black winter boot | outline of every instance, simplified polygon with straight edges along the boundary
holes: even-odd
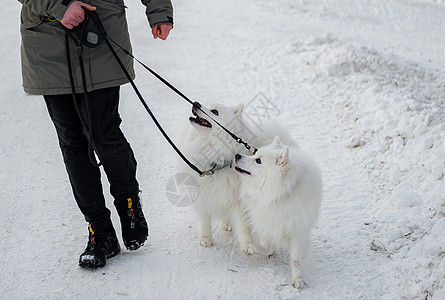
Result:
[[[86,248],[84,252],[80,255],[79,262],[79,266],[89,268],[96,268],[105,266],[107,259],[115,256],[119,253],[121,249],[114,229],[110,220],[105,221],[96,221],[89,224],[89,240]]]
[[[134,195],[122,198],[117,199],[113,202],[119,215],[122,229],[122,235],[124,243],[127,249],[132,250],[136,250],[143,246],[148,236],[148,225],[144,216],[141,206],[140,199],[138,194],[134,194]]]

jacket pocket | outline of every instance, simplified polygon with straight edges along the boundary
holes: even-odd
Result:
[[[92,5],[97,7],[97,12],[100,16],[102,14],[109,15],[118,14],[123,12],[127,8],[124,3],[123,0],[96,0]]]
[[[25,6],[23,6],[21,12],[21,29],[24,30],[30,29],[39,25],[43,22],[44,18],[43,16],[40,16],[34,13],[28,8]]]
[[[102,0],[103,2],[107,2],[111,4],[115,4],[126,7],[123,0]]]

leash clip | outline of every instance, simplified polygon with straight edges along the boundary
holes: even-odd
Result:
[[[210,169],[212,170],[208,170],[202,171],[202,174],[200,174],[200,177],[202,177],[214,175],[215,172],[214,169]]]

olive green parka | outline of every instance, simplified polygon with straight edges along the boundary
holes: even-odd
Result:
[[[30,94],[43,95],[69,94],[72,92],[69,77],[65,39],[65,29],[59,21],[62,19],[67,8],[72,1],[54,0],[18,0],[22,3],[21,18],[21,51],[23,86],[25,91]],[[105,43],[100,46],[93,48],[84,47],[83,56],[87,87],[88,91],[121,85],[129,82]],[[96,12],[101,20],[107,35],[123,47],[131,52],[131,47],[125,11],[126,7],[123,0],[84,0],[83,2],[96,7]],[[158,24],[173,24],[173,9],[170,0],[141,0],[146,7],[146,14],[151,27]],[[77,93],[83,92],[79,62],[75,49],[74,43],[70,41],[70,54],[75,88]],[[114,47],[119,56],[130,75],[134,78],[133,60],[119,48]]]

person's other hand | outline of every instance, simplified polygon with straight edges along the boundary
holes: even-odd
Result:
[[[82,7],[84,7],[89,10],[92,11],[96,10],[96,7],[94,7],[80,1],[73,1],[69,6],[65,12],[64,16],[63,17],[60,21],[62,25],[69,29],[71,29],[77,26],[84,21],[85,13]]]
[[[173,27],[171,24],[159,24],[152,27],[152,32],[154,39],[159,38],[163,40],[166,40],[169,34],[169,33]]]

